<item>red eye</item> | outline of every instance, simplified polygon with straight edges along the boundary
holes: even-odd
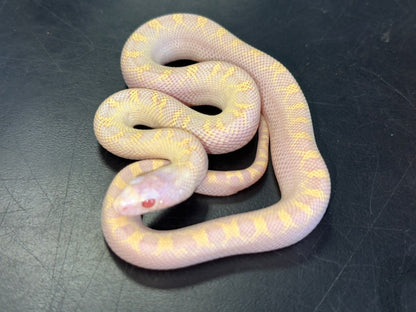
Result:
[[[145,208],[151,208],[155,203],[155,199],[150,199],[146,200],[142,202],[142,206]]]

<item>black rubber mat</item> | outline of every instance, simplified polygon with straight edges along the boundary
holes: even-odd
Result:
[[[145,1],[58,1],[0,0],[0,311],[339,311],[416,311],[416,2],[408,0],[348,1],[165,1],[161,0]],[[174,12],[197,13],[213,19],[243,40],[282,62],[298,80],[310,105],[317,142],[331,173],[332,191],[330,203],[324,219],[310,235],[296,245],[281,250],[260,254],[231,257],[179,270],[162,272],[146,270],[131,266],[112,253],[103,240],[100,223],[101,204],[107,187],[116,173],[130,162],[115,156],[101,148],[95,139],[92,123],[96,109],[107,96],[126,87],[121,76],[119,60],[123,44],[136,27],[152,18]],[[217,198],[194,195],[186,202],[166,212],[145,219],[150,226],[162,230],[180,227],[225,215],[262,208],[278,200],[279,192],[272,171],[268,170],[267,175],[251,188],[234,196]],[[251,161],[255,148],[255,141],[242,150],[230,155],[211,157],[211,168],[242,168]]]

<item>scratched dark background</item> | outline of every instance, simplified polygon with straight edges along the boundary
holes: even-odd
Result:
[[[337,1],[276,1],[272,0],[218,1],[153,0],[149,1],[58,1],[0,0],[0,311],[416,311],[416,1],[407,0]],[[322,223],[305,239],[292,247],[268,253],[233,257],[170,272],[149,271],[131,266],[118,258],[106,246],[100,228],[101,203],[107,187],[116,172],[128,163],[100,148],[94,136],[92,122],[95,111],[104,98],[125,87],[119,68],[119,57],[123,44],[132,31],[147,20],[163,14],[182,11],[202,14],[215,20],[242,39],[276,58],[286,65],[298,80],[309,102],[318,144],[330,170],[333,186],[330,204]],[[260,208],[276,201],[279,197],[271,170],[253,187],[237,195],[226,198],[193,197],[182,205],[146,221],[154,228],[165,229],[178,227],[223,215]],[[251,160],[255,143],[238,153],[212,159],[212,167],[240,167]]]

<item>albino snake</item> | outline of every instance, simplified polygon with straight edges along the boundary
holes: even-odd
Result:
[[[125,158],[142,160],[126,167],[114,178],[105,197],[102,214],[102,226],[106,241],[115,253],[129,263],[149,269],[174,269],[232,255],[273,250],[294,244],[310,233],[320,221],[326,210],[330,193],[329,173],[316,145],[308,106],[300,87],[287,69],[275,59],[245,43],[211,20],[193,14],[173,14],[154,19],[141,26],[129,37],[122,51],[121,62],[123,76],[129,88],[111,95],[100,106],[95,116],[94,129],[100,144],[110,152]],[[265,208],[212,220],[180,229],[161,231],[148,228],[142,221],[142,214],[172,206],[188,198],[194,192],[218,196],[230,195],[256,182],[264,172],[268,161],[268,138],[269,132],[272,163],[281,193],[281,201]],[[248,169],[226,172],[208,171],[207,153],[226,153],[242,147],[254,136],[260,122],[259,139],[256,159]],[[212,117],[200,113],[181,103],[189,105],[214,105],[222,112]],[[199,63],[188,66],[175,68],[162,65],[179,59],[189,59]],[[136,125],[143,125],[154,129],[137,129]]]

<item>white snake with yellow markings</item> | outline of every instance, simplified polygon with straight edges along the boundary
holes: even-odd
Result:
[[[106,241],[115,253],[129,263],[148,269],[170,269],[179,268],[226,256],[267,251],[285,247],[298,242],[313,230],[325,213],[330,193],[330,178],[325,164],[317,148],[308,106],[300,87],[287,69],[275,59],[243,42],[214,22],[204,17],[190,14],[173,14],[154,19],[141,26],[129,37],[122,51],[121,62],[123,76],[129,88],[111,95],[100,106],[95,116],[94,127],[97,138],[102,146],[111,152],[122,157],[139,160],[123,169],[112,181],[103,203],[102,226]],[[148,228],[142,221],[142,214],[172,206],[190,197],[193,192],[217,196],[231,195],[257,181],[264,172],[268,161],[269,133],[272,162],[281,193],[281,200],[274,205],[261,209],[211,220],[180,229],[161,231]],[[207,153],[226,153],[241,147],[251,140],[259,127],[259,138],[256,159],[248,169],[233,171],[208,171]],[[185,105],[208,105],[217,106],[222,112],[213,116],[199,113]],[[181,59],[195,60],[197,64],[174,68],[163,65]],[[137,129],[137,125],[147,126],[153,129]]]

